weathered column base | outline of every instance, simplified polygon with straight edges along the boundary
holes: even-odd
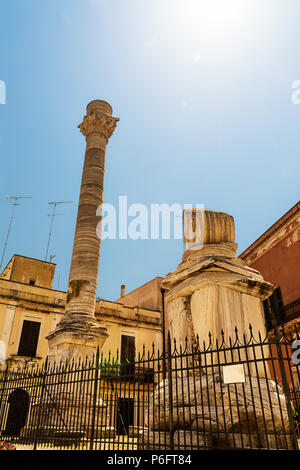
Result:
[[[293,450],[293,442],[291,436],[268,434],[246,434],[217,432],[199,432],[188,429],[184,430],[180,429],[173,432],[173,445],[171,445],[171,436],[169,432],[157,431],[151,431],[147,432],[139,439],[138,450],[218,450],[243,449],[257,449],[261,450],[268,449],[274,449]]]
[[[115,437],[115,430],[111,425],[111,418],[106,405],[101,398],[97,398],[96,403],[94,403],[93,394],[83,388],[82,394],[67,391],[54,393],[49,385],[44,398],[40,399],[33,403],[28,424],[21,432],[21,438],[25,441],[31,442],[35,441],[39,444],[48,443],[59,446],[77,445],[91,440],[95,441],[107,436],[111,438]],[[73,379],[76,380],[75,374]]]
[[[100,327],[97,323],[94,318],[86,315],[66,314],[55,330],[49,334],[47,338],[49,342],[49,350],[48,359],[51,364],[61,362],[67,362],[73,359],[76,361],[80,359],[84,360],[87,358],[92,360],[96,353],[98,347],[101,352],[102,347],[108,336],[106,328]]]
[[[246,383],[224,384],[220,373],[199,376],[173,376],[171,384],[172,388],[172,408],[169,401],[169,385],[168,380],[162,381],[157,387],[149,402],[149,408],[146,413],[145,418],[148,429],[141,438],[138,447],[148,449],[176,449],[237,448],[248,448],[293,449],[293,441],[290,429],[286,403],[286,399],[280,387],[271,380],[246,376]],[[170,427],[172,413],[173,441],[173,448],[170,439]]]

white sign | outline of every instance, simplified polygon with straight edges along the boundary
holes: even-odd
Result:
[[[224,384],[244,383],[246,382],[244,368],[243,364],[235,364],[233,365],[223,366],[223,380]]]

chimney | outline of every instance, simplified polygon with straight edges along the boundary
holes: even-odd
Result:
[[[125,292],[125,286],[126,288],[125,284],[122,284],[121,287],[121,298],[122,298],[126,295]]]

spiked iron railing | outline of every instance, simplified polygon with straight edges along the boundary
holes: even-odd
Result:
[[[286,335],[282,326],[281,338],[255,337],[250,324],[248,335],[239,336],[236,328],[234,338],[227,338],[222,330],[219,341],[208,334],[208,342],[199,343],[199,338],[190,350],[188,340],[182,345],[169,337],[164,354],[154,347],[147,353],[144,348],[138,355],[135,362],[122,364],[118,357],[104,356],[98,352],[92,360],[55,364],[46,363],[40,367],[11,368],[8,364],[0,373],[0,436],[20,447],[29,446],[34,448],[126,450],[141,449],[179,449],[183,450],[237,448],[258,449],[297,449],[298,429],[300,409],[300,367],[293,363],[291,345],[298,336],[297,330],[292,334]],[[245,380],[225,382],[225,368],[230,365],[239,365]]]

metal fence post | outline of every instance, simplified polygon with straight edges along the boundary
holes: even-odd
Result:
[[[36,432],[34,438],[34,443],[33,450],[36,450],[37,447],[38,435],[40,427],[41,411],[42,402],[44,395],[46,382],[48,361],[48,357],[47,356],[43,370],[43,378],[41,386],[41,393],[39,401],[38,417],[37,421]]]
[[[4,410],[5,408],[3,405],[3,400],[4,392],[6,385],[7,378],[9,365],[7,363],[4,375],[3,384],[1,392],[0,405],[0,411],[1,411],[3,406],[3,410],[1,413],[0,418],[0,434],[2,431],[2,419],[4,414]]]
[[[293,446],[295,450],[299,450],[297,435],[295,423],[291,403],[291,398],[286,373],[283,356],[281,347],[280,338],[279,334],[276,319],[275,321],[274,316],[272,313],[272,320],[274,331],[275,338],[280,370],[282,381],[282,385],[285,396],[289,422],[290,429],[292,436],[293,442]]]
[[[95,376],[94,380],[93,399],[92,418],[91,429],[90,446],[90,450],[93,450],[94,433],[95,421],[96,410],[97,400],[98,383],[99,373],[99,347],[97,347],[97,350],[95,360]]]
[[[170,332],[168,332],[167,348],[168,368],[168,388],[169,410],[169,422],[170,444],[170,450],[174,450],[174,437],[173,432],[174,434],[173,413],[173,398],[172,377],[172,360],[171,341]]]
[[[165,320],[165,289],[163,288],[161,288],[162,300],[162,320],[163,340],[163,345],[162,343],[163,349],[163,378],[165,381],[166,377],[166,343]]]

